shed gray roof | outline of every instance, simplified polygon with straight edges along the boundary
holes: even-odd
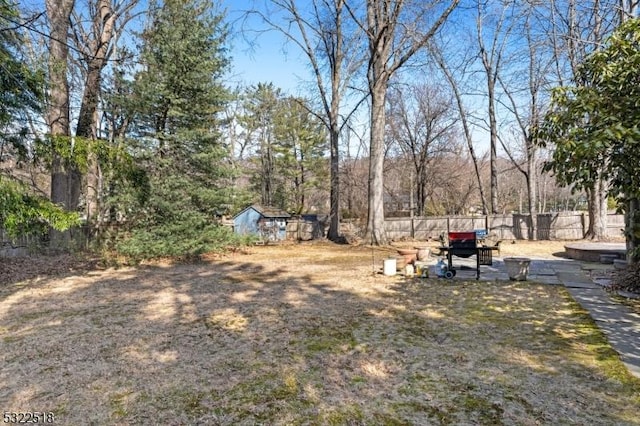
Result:
[[[254,204],[253,207],[266,218],[289,218],[290,214],[283,210],[272,207]]]
[[[254,204],[244,209],[234,217],[238,216],[248,209],[252,208],[262,215],[263,217],[268,218],[291,218],[290,214],[283,210],[272,207],[266,206],[262,206],[258,204]]]

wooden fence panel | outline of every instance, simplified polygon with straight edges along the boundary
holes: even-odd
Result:
[[[513,227],[514,222],[512,215],[491,215],[487,217],[489,225],[488,234],[500,240],[505,239],[516,239]]]
[[[550,238],[558,240],[563,240],[582,239],[588,227],[588,215],[584,213],[562,212],[553,214],[551,220]]]
[[[447,227],[448,219],[445,217],[414,217],[414,230],[415,238],[421,240],[437,239],[439,235],[447,231]]]
[[[625,220],[624,215],[616,214],[609,214],[607,218],[607,236],[617,238],[624,237]]]
[[[451,231],[461,231],[483,229],[487,229],[489,235],[496,239],[528,239],[528,234],[531,223],[529,215],[519,214],[505,214],[503,215],[474,216],[428,217],[400,218],[388,218],[385,222],[388,238],[393,239],[413,238],[419,240],[435,239],[441,234]],[[536,238],[540,240],[574,240],[582,238],[588,226],[588,217],[586,213],[580,212],[562,212],[556,213],[538,214],[537,219],[537,227]],[[623,237],[621,230],[624,228],[624,215],[610,214],[608,218],[607,237]]]
[[[291,219],[287,221],[285,238],[289,240],[306,241],[323,238],[324,234],[324,226],[322,222],[315,220]]]
[[[388,238],[395,239],[400,239],[413,238],[412,222],[411,218],[393,218],[385,220],[385,227],[387,234]]]
[[[41,242],[37,237],[25,235],[12,239],[4,229],[0,228],[0,257],[11,257],[24,256],[28,254],[30,248],[34,247]]]
[[[475,229],[474,226],[474,221],[472,217],[451,217],[449,221],[449,231],[451,232],[466,231]]]

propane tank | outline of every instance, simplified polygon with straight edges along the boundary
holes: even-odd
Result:
[[[444,278],[448,268],[447,269],[447,264],[444,262],[442,258],[440,258],[435,267],[437,277]]]

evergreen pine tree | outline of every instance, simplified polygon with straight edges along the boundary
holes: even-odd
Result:
[[[120,251],[134,257],[179,256],[191,257],[223,246],[229,242],[231,231],[218,225],[218,218],[226,212],[233,191],[227,184],[231,169],[227,160],[228,150],[223,146],[218,131],[218,116],[228,95],[220,79],[226,68],[225,32],[221,15],[215,13],[212,4],[205,0],[166,0],[161,4],[155,1],[151,6],[150,25],[142,32],[141,69],[136,75],[133,87],[137,115],[132,125],[130,135],[137,139],[139,144],[138,163],[147,174],[140,181],[146,184],[147,196],[134,198],[139,202],[135,209],[128,208],[130,217],[135,217],[131,238],[119,244]]]

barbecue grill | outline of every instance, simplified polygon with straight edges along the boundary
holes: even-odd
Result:
[[[448,232],[448,246],[439,248],[447,254],[448,266],[449,273],[447,277],[452,278],[455,274],[455,269],[453,265],[453,256],[464,258],[468,258],[475,255],[476,257],[476,279],[479,280],[480,276],[480,266],[485,265],[489,266],[492,265],[492,251],[497,249],[497,247],[478,246],[477,230],[468,232]]]

